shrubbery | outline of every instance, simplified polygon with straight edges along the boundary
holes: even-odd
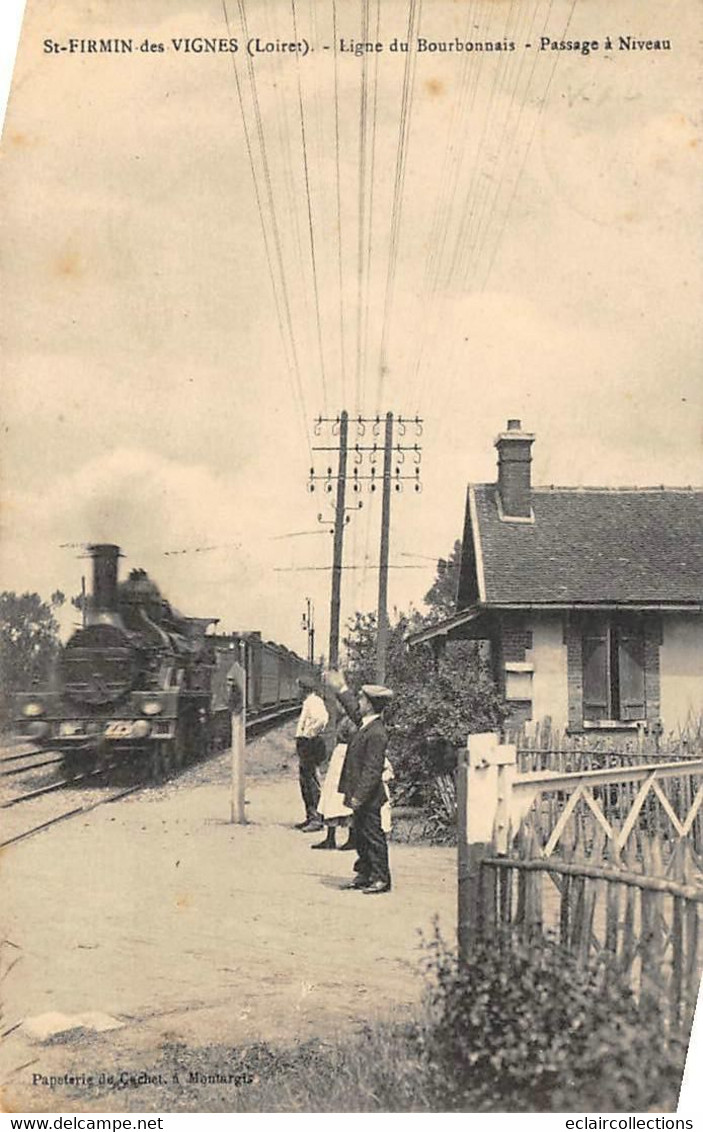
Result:
[[[528,945],[511,937],[478,947],[469,964],[462,964],[435,938],[428,962],[431,983],[428,1026],[419,1033],[432,1107],[447,1111],[646,1111],[674,1111],[686,1056],[684,1043],[666,1039],[660,1013],[639,1008],[627,986],[602,964],[580,969],[573,958],[549,940]]]
[[[58,626],[54,612],[65,600],[62,592],[56,591],[49,602],[44,602],[37,593],[18,594],[5,591],[0,594],[0,728],[7,726],[11,718],[11,696],[14,691],[29,690],[37,683],[42,684],[48,680],[52,664],[59,649]]]
[[[506,713],[479,647],[473,641],[450,643],[442,656],[436,658],[428,644],[408,651],[404,641],[408,630],[420,627],[423,618],[401,615],[389,632],[386,680],[396,694],[385,716],[390,736],[388,755],[394,767],[397,788],[403,802],[433,804],[433,783],[438,775],[452,773],[456,764],[456,748],[465,746],[469,733],[493,730],[500,726]],[[346,672],[354,688],[375,680],[376,616],[358,613],[349,625],[345,644],[347,656]]]

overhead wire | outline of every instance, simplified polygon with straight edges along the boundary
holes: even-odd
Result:
[[[255,193],[266,251],[267,261],[275,295],[280,288],[282,311],[276,300],[278,320],[284,343],[287,335],[290,351],[294,396],[297,402],[311,460],[312,452],[305,397],[283,261],[280,233],[278,224],[255,75],[251,57],[247,52],[247,64],[254,116],[265,190],[263,195],[260,190],[247,119],[243,94],[235,54],[231,55],[245,136],[246,146],[255,187]],[[249,40],[248,25],[244,0],[237,0],[237,4],[245,42]],[[274,254],[271,255],[262,199],[265,195],[268,208]],[[226,0],[221,0],[227,31],[231,36],[231,27]],[[275,261],[279,276],[278,288],[273,265]]]
[[[495,243],[481,286],[481,290],[485,289],[493,267],[497,253],[502,241],[502,237],[508,222],[510,215],[532,146],[538,123],[546,104],[557,67],[559,56],[557,52],[552,67],[549,73],[545,89],[534,117],[532,127],[509,201],[505,216],[498,238]],[[577,0],[572,0],[571,6],[567,20],[561,35],[562,40],[567,36],[575,10]],[[552,7],[552,0],[550,0],[548,15],[542,30],[546,31]],[[536,64],[536,59],[533,65],[533,71]]]
[[[458,216],[451,224],[451,213],[447,215],[441,238],[441,253],[438,258],[432,290],[433,296],[461,289],[462,283],[457,267],[464,243],[470,235],[481,191],[481,179],[484,172],[484,157],[489,129],[493,124],[494,105],[497,94],[505,83],[504,72],[504,57],[490,52],[494,64],[493,81],[486,97],[483,101],[479,128],[465,131],[476,140],[468,155],[470,166],[469,181]],[[487,12],[488,22],[483,34],[487,42],[493,39],[508,40],[511,34],[511,24],[515,10],[515,0],[511,0],[503,30],[496,35],[492,23],[493,7]],[[489,53],[481,50],[476,69],[476,80],[472,95],[470,111],[472,116],[477,93]],[[437,316],[426,339],[428,345],[425,352],[431,359],[435,359],[434,344],[438,333]],[[429,376],[428,371],[422,376],[418,370],[417,408],[421,411],[425,384]],[[435,317],[439,313],[435,302]],[[457,176],[457,186],[460,180]]]
[[[455,276],[463,246],[470,228],[479,189],[479,183],[483,168],[478,161],[475,161],[464,209],[459,219],[458,234],[443,277],[443,285],[448,288]],[[502,62],[499,58],[495,66],[493,80],[485,107],[477,152],[482,152],[485,148],[488,131],[497,95],[500,88],[502,75]],[[521,0],[510,0],[506,18],[505,29],[501,38],[508,38],[512,20],[516,5]]]
[[[465,126],[471,118],[486,54],[481,51],[476,58],[467,51],[463,56],[458,95],[453,102],[452,113],[445,146],[437,199],[434,212],[424,279],[424,292],[428,301],[423,318],[418,321],[418,344],[415,348],[415,359],[411,384],[414,391],[413,402],[416,412],[420,412],[422,368],[426,350],[437,334],[439,279],[446,246],[452,227],[451,223],[462,170],[466,160],[467,147],[463,142],[472,134]],[[476,28],[478,40],[482,35],[482,23],[486,18],[485,7],[478,13],[479,4],[472,1],[467,11],[464,34],[467,41],[472,37],[472,28]]]
[[[448,233],[450,216],[465,147],[461,145],[455,153],[455,141],[458,124],[461,120],[466,91],[471,85],[468,80],[469,74],[474,76],[473,90],[475,94],[481,62],[485,56],[482,51],[475,61],[471,53],[465,52],[462,61],[457,97],[453,98],[451,117],[443,157],[437,200],[434,210],[430,234],[424,281],[426,290],[432,289],[436,282],[436,271],[441,259],[441,252]],[[470,0],[464,32],[465,41],[469,39],[477,0]]]
[[[339,294],[340,373],[342,405],[346,405],[346,358],[344,296],[343,239],[341,193],[340,132],[339,109],[339,84],[337,43],[338,45],[337,0],[332,0],[333,58],[334,80],[334,116],[337,230],[337,259]]]
[[[497,170],[504,157],[508,124],[511,120],[525,54],[524,50],[516,50],[496,68],[495,103],[489,135],[484,144],[481,171],[476,184],[476,192],[472,208],[471,220],[466,230],[465,239],[457,245],[457,257],[455,269],[455,277],[461,289],[468,290],[475,265],[478,247],[484,226],[489,225],[495,201],[492,193],[500,194],[501,186]],[[519,42],[522,37],[521,14],[528,11],[529,0],[518,7],[515,27],[506,28],[505,35],[509,34]]]
[[[269,237],[264,212],[262,196],[253,151],[252,142],[245,110],[243,94],[237,68],[233,56],[231,56],[236,87],[240,106],[245,143],[251,171],[258,213],[260,221],[270,279],[272,287],[283,348],[288,366],[293,366],[290,354],[290,346],[284,324],[279,293],[280,282],[277,278],[271,253]],[[221,0],[228,35],[231,35],[231,27],[226,4],[226,0]]]
[[[490,258],[479,288],[479,293],[484,291],[488,283],[495,259],[502,242],[505,230],[508,224],[513,205],[516,198],[520,181],[523,175],[541,114],[547,101],[559,60],[557,56],[552,63],[543,92],[540,98],[537,111],[534,117],[528,140],[524,148],[521,161],[500,227],[494,238]],[[456,341],[447,366],[450,375],[449,398],[451,398],[459,376],[454,369],[454,360],[458,346]],[[559,33],[559,38],[567,36],[576,5],[577,0],[573,0],[564,27]],[[549,5],[542,31],[547,29],[552,10],[553,0],[549,0]],[[533,60],[533,71],[536,64]]]
[[[482,188],[476,188],[476,175],[479,163],[475,162],[474,175],[462,219],[466,237],[468,217],[473,220],[469,238],[457,241],[454,259],[445,279],[445,288],[453,284],[466,293],[470,282],[479,277],[479,257],[486,248],[490,254],[492,241],[494,250],[502,239],[514,195],[511,197],[506,214],[500,222],[498,210],[505,179],[509,176],[509,166],[515,155],[515,142],[526,103],[532,91],[532,81],[538,56],[535,51],[527,82],[522,82],[524,58],[518,68],[513,70],[513,78],[503,81],[503,92],[508,92],[510,101],[502,124],[501,143],[493,158],[493,168],[496,172],[493,182],[494,191],[491,196],[490,182],[486,179]],[[417,403],[420,410],[428,373],[419,376]],[[489,119],[485,116],[478,153],[485,149],[484,141]],[[539,7],[539,1],[532,10],[528,34],[530,38]],[[494,80],[489,105],[493,103],[501,88]],[[521,170],[524,166],[531,144],[531,137],[524,151]],[[546,27],[553,4],[550,0],[545,21]],[[499,220],[497,235],[492,229],[494,218]],[[505,36],[513,34],[508,21]],[[516,39],[521,43],[521,31],[515,30]],[[527,16],[524,17],[523,28],[527,26]],[[512,7],[507,20],[512,21]],[[469,252],[468,263],[466,256],[467,248]]]
[[[309,566],[285,567],[273,567],[273,572],[299,572],[303,571],[320,572],[329,572],[333,570],[333,566],[325,566],[311,565]],[[387,569],[412,570],[427,570],[427,566],[417,565],[395,564],[387,563]],[[376,570],[380,569],[379,563],[368,567],[355,564],[348,565],[342,565],[341,569],[347,571],[355,571],[363,569],[369,569]]]
[[[323,406],[325,414],[327,413],[327,383],[324,354],[319,291],[317,257],[312,205],[305,117],[303,105],[300,52],[295,51],[296,60],[298,103],[307,210],[309,238],[317,332],[317,338],[323,394]],[[298,42],[298,32],[296,6],[296,0],[291,0],[294,42]]]
[[[371,123],[370,157],[367,236],[366,251],[366,289],[362,351],[362,373],[366,375],[368,365],[370,312],[371,306],[371,271],[372,259],[374,207],[376,180],[376,146],[378,107],[378,89],[379,53],[374,53],[373,93]],[[376,15],[375,42],[380,41],[380,22],[381,0],[376,0]]]
[[[471,132],[475,153],[472,167],[468,170],[467,147],[457,143],[464,138],[467,115],[472,119],[488,52],[471,57],[466,53],[448,130],[424,273],[425,293],[432,303],[424,321],[415,366],[418,412],[424,391],[423,364],[433,342],[439,295],[471,280],[487,281],[505,231],[536,127],[534,123],[516,178],[511,169],[536,62],[525,81],[526,58],[496,60],[491,87],[483,103],[480,129]],[[379,60],[371,66],[365,52],[361,62],[358,125],[356,299],[356,339],[353,366],[357,412],[363,409],[371,330],[372,266],[379,182],[376,173]],[[290,299],[290,281],[284,255],[254,66],[247,58],[251,110],[246,107],[236,63],[234,69],[280,333],[295,395],[302,410],[310,449],[300,351],[301,328],[295,324]],[[376,408],[380,410],[392,339],[395,290],[402,248],[401,235],[409,158],[417,53],[410,50],[404,66],[392,193],[376,387]],[[297,120],[299,126],[317,345],[325,411],[329,394],[329,356],[324,333],[320,217],[314,193],[316,183],[309,103],[305,100],[300,58],[297,62]],[[342,401],[346,402],[350,318],[346,307],[345,241],[347,218],[343,205],[341,159],[340,82],[337,57],[340,11],[332,0],[332,26],[334,38],[334,133],[336,240],[334,249],[338,292],[339,349]],[[281,143],[283,180],[289,208],[296,203],[288,120],[285,112],[276,119]],[[515,27],[533,27],[539,10],[512,0],[505,21],[505,38],[516,34]],[[413,42],[421,20],[422,0],[407,0],[408,42]],[[370,0],[361,0],[361,41],[369,41],[372,19]],[[471,0],[466,16],[467,29],[487,16],[479,0]],[[363,573],[368,569],[368,547],[373,508],[368,508],[365,516],[366,540]],[[245,39],[249,39],[245,0],[237,0]],[[299,11],[291,0],[294,38],[299,39]],[[299,251],[303,242],[296,208],[292,207]],[[376,39],[380,39],[380,0],[376,0]],[[282,94],[277,88],[275,102],[280,111]],[[355,554],[360,531],[354,523]],[[457,216],[455,205],[461,193],[461,210]],[[226,0],[221,1],[230,30]],[[304,287],[299,303],[309,298]],[[487,149],[487,138],[493,137],[493,148]],[[468,186],[461,178],[469,171]]]
[[[362,305],[359,309],[359,324],[360,328],[358,406],[360,411],[365,393],[368,364],[371,299],[371,270],[374,227],[374,208],[376,177],[376,138],[378,107],[378,54],[376,54],[374,65],[374,81],[371,124],[371,133],[368,184],[368,199],[366,199],[366,168],[368,141],[368,131],[365,122],[363,126],[364,179],[361,188],[365,199],[359,214],[366,224],[366,233],[359,229],[359,256],[363,254],[362,248],[365,244],[365,260],[360,272],[360,279],[363,286],[363,297],[360,289],[358,300]],[[367,583],[369,551],[373,509],[368,505],[364,517],[363,562],[357,593],[363,595],[357,604],[364,604],[363,596]],[[364,51],[363,96],[362,101],[364,114],[368,113],[368,74],[366,68],[367,55]],[[365,0],[364,19],[362,27],[362,43],[368,41],[369,17],[369,3]],[[380,29],[380,0],[376,2],[376,40],[378,41]]]
[[[493,165],[493,176],[484,181],[482,199],[477,208],[478,216],[474,228],[473,238],[465,253],[464,270],[460,269],[460,276],[469,282],[476,277],[479,259],[504,185],[504,177],[513,155],[513,146],[527,100],[531,79],[534,73],[538,56],[535,50],[532,56],[533,62],[521,98],[517,98],[523,73],[526,69],[527,51],[521,50],[513,54],[518,55],[514,84],[506,82],[504,90],[512,84],[509,102],[503,118],[501,135],[496,147]],[[535,0],[528,27],[526,15],[522,24],[514,31],[521,45],[526,38],[531,39],[538,10],[540,6],[540,0]],[[547,20],[554,1],[549,0]],[[521,11],[527,13],[530,9],[524,4]]]
[[[357,300],[356,323],[355,384],[356,413],[360,413],[362,409],[363,375],[362,368],[363,346],[363,315],[365,247],[366,164],[367,134],[367,87],[368,67],[367,56],[365,52],[362,59],[360,85],[357,204],[358,223],[357,238]],[[366,42],[368,38],[369,0],[361,0],[361,41]]]
[[[404,194],[405,176],[412,110],[417,57],[417,51],[408,50],[405,61],[401,99],[401,105],[390,228],[390,240],[383,311],[376,394],[376,408],[380,411],[387,364],[388,339],[392,314]],[[414,44],[422,7],[422,0],[409,0],[407,35],[408,45]]]
[[[275,60],[278,75],[272,85],[275,92],[274,104],[274,116],[278,135],[282,173],[282,180],[285,191],[286,201],[285,205],[286,215],[292,222],[292,231],[296,252],[291,261],[291,275],[293,265],[298,267],[300,284],[295,291],[296,298],[302,309],[303,318],[298,320],[299,333],[304,334],[309,321],[309,290],[305,273],[306,257],[304,251],[299,212],[299,202],[300,194],[296,184],[290,137],[289,118],[287,110],[289,103],[286,97],[285,85],[282,81],[289,69],[288,57],[277,54],[267,64],[272,65]],[[272,0],[264,0],[264,8],[267,19],[267,29],[269,36],[273,37],[278,29],[272,29],[271,20]],[[307,348],[303,345],[301,351],[304,357]]]

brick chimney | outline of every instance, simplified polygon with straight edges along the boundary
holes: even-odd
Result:
[[[512,518],[527,519],[531,518],[531,447],[536,435],[522,431],[521,420],[511,418],[507,423],[507,430],[499,434],[495,442],[498,453],[498,489],[503,517],[508,519]]]

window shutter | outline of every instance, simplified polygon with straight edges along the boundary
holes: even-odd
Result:
[[[608,675],[608,641],[606,632],[599,633],[589,632],[583,637],[583,715],[585,720],[600,720],[609,718]]]
[[[624,721],[634,721],[646,719],[644,667],[644,636],[642,630],[636,627],[620,627],[618,631],[618,654],[620,701],[620,718]]]

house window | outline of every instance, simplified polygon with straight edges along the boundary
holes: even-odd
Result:
[[[585,721],[608,721],[631,722],[645,719],[644,631],[641,620],[621,615],[609,617],[595,618],[589,620],[584,630],[582,642],[583,670],[583,716]]]
[[[533,664],[527,663],[506,662],[505,667],[505,697],[507,701],[531,702],[533,697]]]

